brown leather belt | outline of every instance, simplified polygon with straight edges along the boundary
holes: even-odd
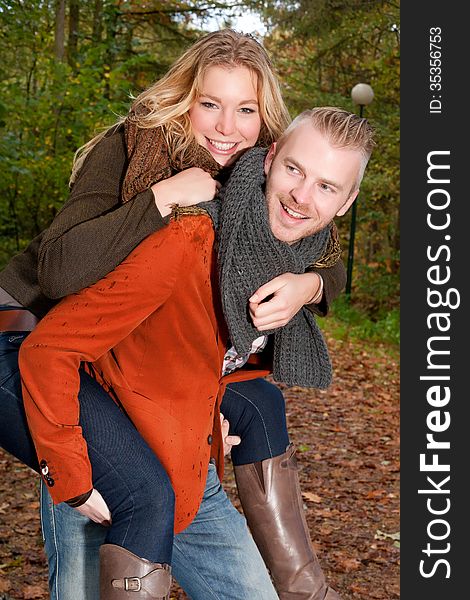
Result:
[[[25,309],[12,309],[10,310],[0,310],[0,331],[32,331],[39,320],[32,313]]]

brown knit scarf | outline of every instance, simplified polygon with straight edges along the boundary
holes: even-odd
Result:
[[[149,109],[141,105],[135,110],[131,110],[124,123],[129,166],[124,180],[122,194],[122,201],[127,202],[141,192],[146,190],[159,181],[166,179],[183,170],[192,167],[198,167],[210,173],[213,178],[222,170],[222,166],[215,161],[209,151],[193,140],[184,155],[179,157],[177,161],[172,161],[167,146],[162,127],[140,129],[136,123],[136,117],[148,114]]]

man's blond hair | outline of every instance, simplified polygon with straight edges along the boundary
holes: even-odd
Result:
[[[287,128],[277,142],[276,153],[278,153],[292,132],[305,122],[309,122],[311,126],[325,136],[334,147],[355,150],[359,150],[362,154],[363,158],[356,188],[360,185],[368,162],[375,144],[374,135],[374,129],[366,119],[343,109],[335,107],[319,107],[301,112]]]

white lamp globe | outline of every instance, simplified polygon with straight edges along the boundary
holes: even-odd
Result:
[[[364,106],[369,105],[372,101],[374,97],[374,93],[372,88],[370,85],[363,83],[358,83],[352,88],[351,95],[353,102],[358,105]]]

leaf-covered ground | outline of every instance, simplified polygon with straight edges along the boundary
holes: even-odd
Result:
[[[308,522],[318,555],[330,582],[345,600],[364,600],[369,599],[392,600],[399,598],[399,378],[397,353],[388,351],[376,344],[368,346],[357,343],[328,340],[335,371],[335,381],[328,391],[321,392],[295,388],[285,389],[289,429],[292,441],[297,444],[303,494]],[[48,598],[46,579],[47,569],[42,547],[38,514],[37,479],[25,468],[0,450],[0,597],[23,600]],[[232,471],[228,463],[225,485],[235,504],[239,507]],[[175,584],[172,598],[182,600],[187,597]]]

